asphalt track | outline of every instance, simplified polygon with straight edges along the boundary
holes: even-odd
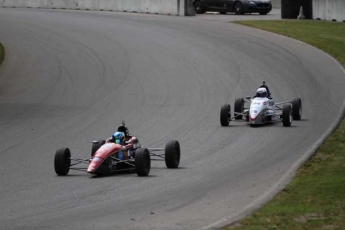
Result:
[[[342,66],[324,53],[308,45],[280,36],[226,22],[185,17],[115,13],[57,11],[26,9],[0,9],[0,39],[6,48],[6,59],[0,69],[0,182],[0,229],[204,229],[222,226],[258,207],[284,185],[293,174],[296,167],[315,149],[322,139],[335,125],[343,110],[345,75]],[[125,119],[129,130],[147,147],[163,147],[168,140],[175,139],[180,141],[182,152],[180,168],[175,170],[166,169],[164,164],[154,162],[150,177],[141,178],[133,174],[126,174],[96,178],[82,172],[72,172],[66,177],[56,176],[53,167],[55,149],[65,146],[70,147],[73,156],[83,158],[89,157],[92,139],[107,138]],[[253,94],[263,79],[267,82],[276,101],[285,101],[301,96],[303,103],[303,119],[287,129],[280,124],[252,128],[244,123],[231,123],[230,127],[221,127],[219,121],[220,106],[224,103],[233,104],[235,98]]]

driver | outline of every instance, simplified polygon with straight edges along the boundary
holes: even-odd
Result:
[[[115,132],[111,137],[106,140],[107,144],[109,142],[117,143],[115,144],[125,145],[125,134],[122,132]]]
[[[265,88],[267,92],[267,97],[271,99],[272,97],[269,89],[264,80],[262,84],[259,88]]]
[[[262,98],[266,98],[268,94],[266,89],[267,88],[261,87],[257,90],[255,97],[254,95],[254,99],[256,97]]]

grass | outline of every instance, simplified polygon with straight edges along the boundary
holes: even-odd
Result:
[[[253,27],[269,31],[289,37],[299,40],[312,45],[328,53],[340,61],[345,66],[345,57],[344,53],[345,43],[345,23],[339,23],[323,21],[305,20],[280,20],[278,21],[241,21],[236,23]]]
[[[325,230],[345,230],[345,224],[345,119],[344,119],[337,130],[330,136],[320,148],[315,156],[301,167],[296,176],[290,184],[262,208],[258,210],[251,215],[227,228],[233,230]],[[331,22],[313,21],[285,20],[287,21],[243,21],[237,23],[262,29],[294,38],[310,44],[328,53],[337,59],[343,64],[345,64],[345,24]]]
[[[1,65],[4,59],[5,55],[5,50],[2,44],[0,42],[0,65]]]

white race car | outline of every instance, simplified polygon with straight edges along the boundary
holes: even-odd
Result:
[[[231,106],[227,104],[222,105],[220,113],[220,122],[222,126],[228,126],[231,120],[243,120],[248,122],[252,126],[265,124],[265,123],[282,121],[283,126],[287,127],[291,126],[292,120],[300,120],[302,115],[302,102],[300,98],[297,98],[291,101],[275,103],[272,98],[264,97],[246,97],[245,99],[241,98],[236,98],[234,106],[234,112],[231,118]],[[247,109],[244,105],[249,103],[249,107]]]

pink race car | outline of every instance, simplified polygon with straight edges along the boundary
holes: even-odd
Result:
[[[67,175],[70,169],[73,170],[85,171],[91,174],[100,175],[105,175],[123,171],[136,172],[138,176],[146,176],[149,174],[151,166],[151,160],[164,160],[166,164],[167,168],[178,168],[180,160],[180,146],[178,141],[174,140],[168,142],[164,148],[142,148],[137,138],[129,134],[128,130],[124,123],[119,127],[117,131],[125,134],[124,143],[115,143],[103,140],[93,141],[92,143],[91,158],[81,159],[71,158],[71,154],[70,149],[65,147],[57,150],[55,154],[54,165],[56,174],[62,176]],[[79,166],[81,165],[86,165],[83,167]]]

